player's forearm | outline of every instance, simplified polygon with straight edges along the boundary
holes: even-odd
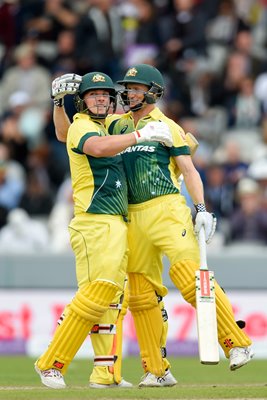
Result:
[[[195,169],[184,175],[184,181],[188,192],[194,204],[204,204],[204,194],[203,185],[199,174],[197,170],[196,171]]]
[[[53,118],[55,127],[55,131],[57,139],[62,142],[66,142],[67,138],[67,134],[70,124],[69,118],[68,117],[65,111],[64,107],[60,107],[54,106],[53,114]]]
[[[108,157],[113,156],[119,153],[128,147],[136,144],[136,139],[134,134],[130,132],[130,134],[100,137],[96,136],[89,138],[85,143],[83,149],[84,153],[91,155],[95,157]]]

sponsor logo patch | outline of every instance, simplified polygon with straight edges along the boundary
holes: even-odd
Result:
[[[210,296],[211,294],[210,289],[209,272],[210,271],[200,271],[200,280],[201,296]]]
[[[125,133],[126,129],[127,131],[128,125],[125,126],[121,129],[120,134],[121,134]]]

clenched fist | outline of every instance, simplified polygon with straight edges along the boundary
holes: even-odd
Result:
[[[82,80],[82,76],[75,74],[66,74],[59,77],[58,77],[52,81],[52,93],[51,95],[52,99],[57,100],[61,99],[66,95],[71,95],[76,93],[79,87]]]

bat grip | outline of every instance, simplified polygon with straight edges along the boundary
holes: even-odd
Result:
[[[205,238],[205,233],[203,225],[200,229],[198,237],[200,254],[200,269],[203,270],[208,270],[207,261],[206,243]]]

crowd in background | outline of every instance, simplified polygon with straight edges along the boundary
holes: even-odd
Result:
[[[128,66],[139,63],[148,63],[157,67],[163,74],[166,85],[165,94],[159,105],[164,112],[197,138],[200,146],[193,160],[203,179],[207,209],[215,213],[218,219],[217,245],[230,245],[237,243],[267,244],[267,0],[5,0],[0,0],[0,252],[50,249],[54,251],[64,251],[69,248],[67,226],[72,214],[72,199],[68,161],[65,145],[57,141],[52,118],[53,103],[50,97],[51,81],[58,76],[72,71],[81,75],[91,71],[102,71],[111,76],[115,81],[122,78]],[[70,119],[75,112],[72,96],[67,96],[65,104]],[[182,186],[183,192],[188,199],[187,191]]]

